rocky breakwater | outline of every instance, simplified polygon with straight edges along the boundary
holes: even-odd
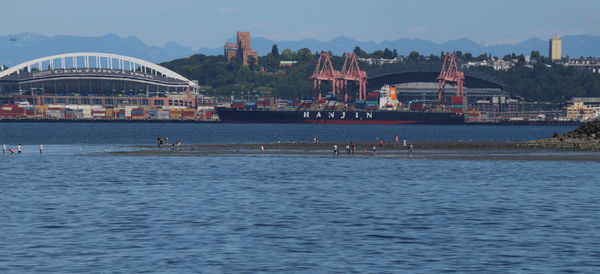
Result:
[[[583,124],[576,129],[565,134],[554,133],[553,137],[540,140],[535,140],[519,144],[517,144],[517,147],[525,148],[548,149],[576,150],[595,151],[600,151],[600,120],[594,120]]]

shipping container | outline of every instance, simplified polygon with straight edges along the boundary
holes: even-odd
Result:
[[[166,120],[170,119],[170,111],[168,110],[159,110],[161,111],[157,111],[157,118],[161,120]]]
[[[106,118],[106,109],[92,109],[92,113],[91,113],[93,118],[96,119],[102,119]]]
[[[47,110],[46,113],[46,118],[55,119],[63,119],[64,117],[64,113],[60,110]]]
[[[415,103],[411,103],[410,106],[410,110],[421,110],[423,109],[423,105],[421,104]]]
[[[169,119],[176,120],[181,120],[182,118],[182,110],[180,109],[171,109],[169,113]]]
[[[236,108],[240,109],[245,108],[245,103],[243,102],[232,102],[231,106],[232,108]]]
[[[247,102],[245,107],[249,109],[256,109],[257,107],[257,102]]]
[[[452,103],[455,104],[462,104],[463,102],[463,97],[461,96],[452,96]]]
[[[313,103],[307,102],[303,103],[300,105],[300,108],[310,108],[312,104]]]

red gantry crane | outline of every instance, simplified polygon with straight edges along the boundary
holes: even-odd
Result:
[[[359,87],[359,100],[364,100],[366,97],[366,82],[367,78],[366,71],[361,71],[359,67],[356,54],[352,53],[347,53],[345,61],[342,68],[341,73],[339,80],[338,87],[341,89],[339,90],[344,92],[344,102],[348,102],[348,82],[351,81],[356,82]]]
[[[339,76],[341,75],[339,71],[334,70],[330,59],[330,55],[326,52],[321,52],[317,65],[313,74],[308,78],[314,80],[314,98],[319,102],[322,96],[321,93],[321,81],[331,81],[332,91],[333,95],[337,94],[339,82],[338,79],[342,77]]]
[[[439,104],[442,105],[444,104],[445,86],[447,82],[456,83],[457,87],[457,97],[463,97],[463,83],[465,78],[464,73],[458,70],[458,66],[456,62],[456,57],[453,53],[449,53],[445,55],[445,56],[443,65],[440,74],[437,78],[438,82],[439,82],[438,89],[439,94],[438,95]]]

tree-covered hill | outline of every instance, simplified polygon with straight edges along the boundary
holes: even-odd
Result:
[[[552,65],[548,68],[544,63],[530,68],[522,66],[518,66],[506,71],[495,71],[489,67],[480,67],[475,69],[495,76],[499,80],[504,83],[505,90],[509,92],[511,96],[522,97],[529,101],[537,101],[541,102],[545,101],[558,102],[571,99],[573,97],[600,97],[600,74],[594,73],[584,70],[578,70],[571,67],[565,67],[561,65]]]
[[[307,78],[314,72],[318,56],[307,49],[301,49],[296,52],[286,49],[280,53],[275,44],[271,53],[250,61],[250,66],[242,66],[236,57],[229,65],[223,55],[216,56],[194,55],[188,58],[178,59],[160,64],[190,79],[198,80],[205,94],[228,96],[233,95],[237,98],[257,94],[264,96],[293,99],[311,97],[313,92],[313,82]],[[525,66],[523,55],[505,55],[504,60],[518,60],[517,65],[506,71],[500,70],[496,71],[489,67],[476,67],[469,69],[469,73],[486,75],[503,83],[505,89],[514,97],[522,97],[529,101],[550,101],[557,102],[575,97],[600,97],[600,74],[555,64],[550,66],[548,61],[534,51],[532,55],[532,65]],[[361,69],[367,70],[369,75],[389,72],[408,71],[439,71],[442,63],[440,56],[434,55],[424,56],[412,51],[402,62],[380,66],[361,63]],[[359,56],[365,58],[392,58],[397,56],[396,52],[388,50],[378,51],[368,54],[357,47],[354,52]],[[479,61],[493,58],[485,54],[476,57],[468,53],[456,52],[460,62]],[[344,61],[344,56],[332,56],[332,62],[335,69],[341,69]],[[279,61],[298,61],[292,67],[279,67]],[[326,85],[323,90],[331,89]]]
[[[199,80],[199,86],[203,86],[206,94],[227,96],[234,95],[237,99],[242,95],[257,94],[264,96],[274,96],[280,98],[303,98],[312,96],[313,84],[308,78],[314,70],[317,59],[308,49],[302,49],[297,52],[285,51],[281,55],[270,53],[255,60],[250,60],[250,66],[242,66],[240,60],[236,58],[228,65],[223,55],[214,56],[194,55],[188,58],[177,59],[169,62],[163,63],[161,65],[179,73],[189,79]],[[282,60],[299,62],[288,68],[280,68],[278,63]]]

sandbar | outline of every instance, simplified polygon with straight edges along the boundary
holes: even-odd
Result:
[[[517,161],[600,161],[600,152],[585,150],[573,146],[557,147],[529,146],[530,142],[519,143],[513,142],[422,142],[412,143],[414,148],[411,156],[408,148],[401,143],[387,142],[381,146],[375,142],[366,142],[354,143],[356,150],[348,153],[345,147],[351,143],[339,142],[329,142],[327,143],[275,143],[253,144],[199,144],[175,146],[164,146],[160,148],[156,146],[136,146],[132,150],[108,152],[113,155],[132,156],[238,156],[259,157],[282,156],[319,157],[346,158],[361,158],[370,159],[374,158],[391,159],[429,159],[484,160]],[[339,146],[339,154],[335,155],[333,151],[333,145]],[[374,154],[372,147],[377,146]]]

